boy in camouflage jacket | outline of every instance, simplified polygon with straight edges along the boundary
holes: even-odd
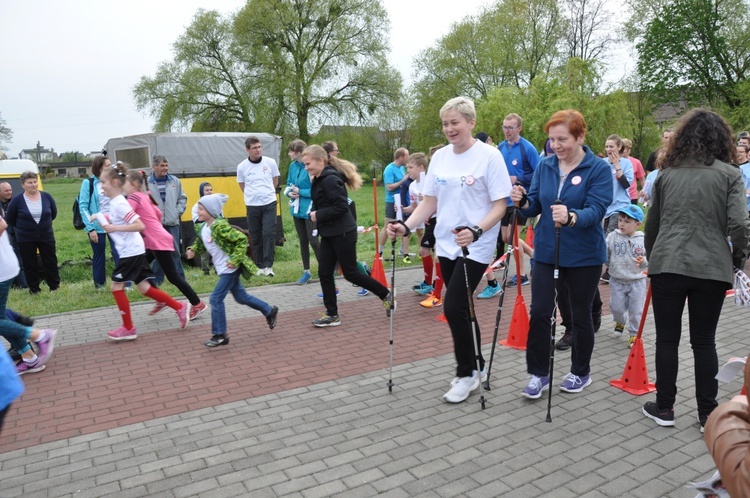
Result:
[[[212,257],[219,279],[210,297],[212,323],[211,328],[212,338],[203,343],[210,348],[229,344],[224,301],[227,294],[231,292],[236,301],[261,312],[265,317],[270,329],[275,328],[279,307],[270,305],[247,293],[240,279],[240,274],[248,278],[258,269],[247,255],[247,237],[232,226],[220,215],[228,198],[225,194],[213,194],[202,197],[198,202],[198,220],[202,223],[197,226],[195,245],[186,250],[188,260],[207,251]]]

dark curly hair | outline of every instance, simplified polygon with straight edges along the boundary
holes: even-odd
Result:
[[[663,168],[678,167],[687,161],[700,163],[707,166],[718,160],[727,163],[734,163],[736,159],[736,153],[734,137],[731,127],[720,115],[710,110],[700,108],[689,111],[681,117],[676,127],[674,134],[666,146],[661,166]]]

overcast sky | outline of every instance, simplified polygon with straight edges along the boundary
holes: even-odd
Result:
[[[59,153],[76,150],[85,153],[101,149],[109,138],[150,132],[154,120],[136,111],[131,91],[141,76],[153,74],[160,62],[172,59],[172,44],[184,32],[198,8],[213,9],[226,14],[238,10],[246,0],[64,0],[0,0],[0,18],[3,22],[0,37],[2,72],[0,79],[0,114],[14,133],[8,152],[8,157],[15,157],[23,149],[36,147],[37,141]],[[410,80],[412,58],[447,33],[452,23],[474,14],[491,4],[492,0],[383,0],[391,21],[392,63],[400,70],[406,81]]]

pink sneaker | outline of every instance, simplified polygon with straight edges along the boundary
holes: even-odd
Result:
[[[34,373],[39,372],[45,369],[47,367],[40,360],[42,359],[37,355],[37,360],[31,363],[29,363],[23,360],[17,365],[17,371],[18,375],[23,375],[29,373]]]
[[[156,314],[160,312],[166,308],[168,304],[160,302],[157,302],[155,306],[149,311],[148,315],[151,316]]]
[[[191,307],[189,316],[191,321],[195,319],[201,314],[208,308],[206,304],[202,301],[196,305]]]
[[[180,321],[180,328],[182,329],[186,328],[191,318],[191,306],[189,302],[184,302],[179,310],[176,311],[178,317]]]
[[[38,354],[40,363],[44,365],[48,362],[51,356],[54,349],[54,342],[57,334],[57,330],[51,329],[44,329],[45,336],[44,340],[36,341],[38,348]]]
[[[136,328],[135,326],[129,330],[122,326],[115,330],[108,332],[107,335],[109,338],[115,341],[128,340],[135,340],[137,337]]]

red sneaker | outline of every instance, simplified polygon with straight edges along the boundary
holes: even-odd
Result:
[[[196,305],[191,307],[190,314],[190,321],[192,321],[198,317],[201,314],[208,309],[207,305],[202,301],[197,304]]]

